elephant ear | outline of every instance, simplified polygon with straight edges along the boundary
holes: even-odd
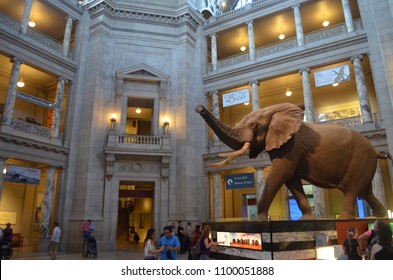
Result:
[[[270,122],[268,127],[268,131],[266,137],[266,143],[265,150],[268,151],[279,148],[291,138],[293,134],[297,132],[301,126],[304,114],[303,110],[297,106],[289,103],[287,104],[282,104],[272,113]]]

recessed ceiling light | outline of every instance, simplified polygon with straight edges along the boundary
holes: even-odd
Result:
[[[30,20],[28,23],[29,26],[33,28],[37,25],[36,24],[34,20]]]
[[[246,49],[246,46],[242,45],[240,48],[240,49],[243,53]]]
[[[329,26],[330,22],[329,21],[325,19],[322,24],[323,24],[324,28],[325,27]]]
[[[141,113],[141,109],[139,108],[137,108],[136,111],[137,114],[140,114]]]
[[[280,40],[286,39],[285,38],[285,34],[282,33],[278,36]]]

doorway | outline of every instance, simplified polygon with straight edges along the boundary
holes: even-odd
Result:
[[[153,210],[154,200],[154,182],[120,182],[119,191],[118,219],[117,230],[117,247],[123,248],[131,246],[134,247],[143,247],[143,241],[149,228],[153,227],[154,223],[153,218],[154,208]]]

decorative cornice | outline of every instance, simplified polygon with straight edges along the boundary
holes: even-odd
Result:
[[[126,10],[111,6],[108,2],[102,2],[88,9],[92,19],[104,14],[114,19],[132,22],[146,23],[153,24],[176,27],[186,24],[190,24],[196,32],[197,29],[202,23],[201,19],[197,17],[194,13],[189,10],[185,12],[179,16],[159,15],[146,12],[141,12]]]

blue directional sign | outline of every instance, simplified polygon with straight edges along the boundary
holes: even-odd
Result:
[[[234,174],[226,175],[225,178],[226,185],[226,189],[234,189],[249,188],[253,188],[254,186],[254,174],[252,173],[243,173],[239,174]]]

